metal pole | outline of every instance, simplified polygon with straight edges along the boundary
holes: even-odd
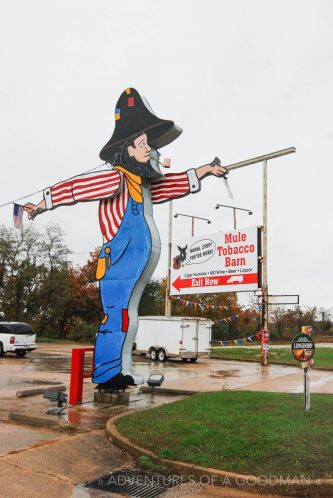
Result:
[[[240,162],[227,165],[226,166],[229,171],[258,163],[263,163],[263,224],[262,235],[263,243],[262,266],[262,327],[267,330],[268,326],[268,289],[267,266],[267,160],[272,159],[296,152],[296,147],[290,147],[285,149],[249,159]],[[262,365],[267,365],[267,352],[262,351]]]
[[[237,209],[233,208],[233,214],[234,226],[235,231],[237,227],[236,220],[236,210]]]
[[[194,226],[195,220],[193,216],[192,217],[192,222],[191,235],[193,239],[194,235],[194,230],[195,224]]]
[[[166,283],[165,306],[165,316],[171,316],[172,311],[171,306],[171,302],[169,290],[170,288],[171,266],[171,258],[172,236],[172,218],[173,204],[171,200],[169,203],[169,212],[168,235],[168,259],[167,274]]]
[[[225,166],[229,171],[257,163],[260,163],[266,160],[273,159],[285,155],[296,152],[296,148],[295,147],[292,147],[278,151],[253,158],[236,163],[234,163]]]
[[[309,373],[309,369],[310,368],[306,367],[304,369],[304,410],[306,411],[310,410],[310,384]]]
[[[267,260],[267,195],[267,159],[264,159],[263,162],[263,248],[262,271],[262,325],[265,330],[268,330],[268,283]],[[262,350],[262,365],[267,367],[268,363],[268,352]],[[262,341],[263,339],[263,333],[262,335]]]
[[[304,411],[307,411],[307,404],[306,400],[307,390],[307,368],[305,368],[303,369],[304,373]]]

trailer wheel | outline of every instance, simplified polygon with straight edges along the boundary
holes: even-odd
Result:
[[[161,362],[165,362],[167,357],[166,358],[166,353],[164,349],[159,349],[157,355],[159,361]]]
[[[183,362],[187,362],[188,359],[186,358],[181,358]]]
[[[4,350],[3,345],[0,341],[0,357],[3,357],[4,355]]]
[[[197,358],[190,358],[190,361],[193,363],[197,361]]]
[[[155,348],[152,348],[150,351],[150,358],[152,361],[156,361],[157,359],[157,352]]]

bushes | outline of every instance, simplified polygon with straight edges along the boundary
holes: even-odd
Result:
[[[82,319],[78,317],[74,318],[74,319],[69,331],[67,334],[67,339],[72,341],[76,341],[85,343],[89,343],[89,344],[94,342],[95,336],[98,330],[98,324],[94,323],[88,323]]]

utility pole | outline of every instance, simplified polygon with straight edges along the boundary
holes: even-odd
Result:
[[[268,328],[268,278],[267,255],[267,245],[268,240],[267,233],[267,226],[268,222],[267,217],[268,197],[267,183],[267,161],[285,155],[296,152],[296,147],[291,147],[286,149],[285,149],[260,156],[226,166],[229,171],[257,163],[263,163],[263,217],[262,240],[262,318],[261,320],[262,326],[266,331]],[[268,356],[267,351],[262,351],[262,356],[261,360],[262,366],[266,366],[268,363]],[[263,333],[262,335],[262,342],[263,340]]]
[[[268,287],[267,248],[267,213],[268,209],[267,200],[267,159],[264,159],[263,164],[263,230],[263,238],[262,236],[263,243],[262,276],[262,326],[264,330],[268,330]],[[262,366],[268,366],[268,352],[262,348],[262,355],[261,362]],[[263,332],[262,334],[262,342],[263,340]]]
[[[168,234],[168,259],[167,274],[166,283],[165,306],[165,315],[166,317],[170,317],[172,312],[171,308],[172,304],[169,291],[170,287],[171,264],[171,259],[172,237],[172,220],[173,204],[171,200],[169,203],[169,211]]]

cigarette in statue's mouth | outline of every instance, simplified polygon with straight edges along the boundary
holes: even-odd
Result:
[[[152,158],[153,160],[158,162],[161,165],[166,168],[170,168],[171,163],[171,159],[169,158],[165,158],[163,162],[163,163],[157,159],[153,158]]]

